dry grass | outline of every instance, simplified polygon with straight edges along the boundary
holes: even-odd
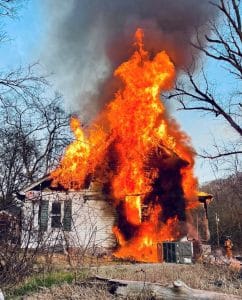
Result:
[[[242,279],[240,274],[238,271],[229,269],[227,266],[219,266],[199,264],[189,265],[183,265],[162,263],[164,264],[142,264],[112,265],[92,267],[88,276],[98,275],[103,277],[130,280],[148,281],[153,282],[160,283],[165,285],[170,284],[175,280],[179,279],[186,283],[190,287],[198,289],[218,291],[218,292],[238,295],[242,295]],[[106,289],[102,286],[98,286],[92,287],[87,284],[82,284],[78,283],[60,283],[48,288],[40,288],[41,290],[37,293],[27,296],[22,297],[20,298],[26,300],[59,299],[81,299],[85,300],[100,299],[117,299],[110,295]]]
[[[49,289],[44,289],[43,291],[30,296],[26,296],[21,299],[26,300],[45,300],[68,299],[73,300],[77,299],[88,300],[94,300],[98,299],[100,300],[104,300],[115,299],[102,287],[97,288],[89,287],[84,287],[80,285],[76,284],[68,285],[70,284],[64,284],[60,286],[54,286]]]
[[[95,273],[100,276],[112,278],[143,281],[147,281],[159,283],[166,285],[167,283],[172,284],[174,280],[180,279],[190,287],[198,289],[211,290],[229,294],[242,295],[242,279],[238,270],[232,270],[225,266],[219,266],[199,264],[185,265],[162,263],[164,264],[145,264],[121,265],[113,267],[109,266],[104,266],[96,269]]]

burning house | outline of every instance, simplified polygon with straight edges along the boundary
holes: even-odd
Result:
[[[45,241],[45,247],[47,246],[55,251],[62,251],[67,249],[84,249],[88,252],[94,254],[109,253],[117,247],[117,242],[113,231],[114,225],[122,227],[122,215],[120,219],[117,213],[111,204],[111,200],[103,187],[93,182],[87,182],[85,187],[79,191],[65,189],[61,186],[53,187],[51,178],[48,176],[27,187],[18,194],[18,198],[23,201],[22,236],[21,234],[22,247],[26,247],[34,249],[40,246],[41,242]],[[157,259],[160,261],[175,262],[190,261],[194,251],[188,241],[190,237],[187,237],[180,242],[166,242],[157,244]],[[146,203],[141,205],[141,222],[145,222],[149,220],[149,207]],[[202,203],[211,200],[212,195],[204,193],[198,193],[198,201]],[[207,205],[204,210],[205,230],[207,232],[208,228]],[[130,227],[132,223],[132,218],[126,221],[126,226]],[[135,201],[137,196],[128,196],[129,201]],[[172,200],[176,203],[176,197]],[[128,258],[132,258],[131,254]]]
[[[80,193],[84,189],[87,181],[98,182],[102,188],[102,192],[107,196],[117,216],[112,230],[116,238],[118,245],[114,251],[115,256],[121,258],[132,258],[138,261],[158,261],[157,245],[164,241],[175,241],[191,233],[193,229],[190,219],[190,211],[198,205],[197,196],[197,181],[193,174],[194,158],[194,153],[187,135],[181,131],[177,123],[169,116],[165,106],[160,99],[161,92],[171,89],[175,78],[175,67],[166,52],[162,51],[155,55],[148,52],[143,43],[143,30],[137,29],[135,36],[135,50],[130,59],[119,66],[114,73],[115,78],[120,82],[114,97],[104,109],[88,127],[83,128],[78,117],[73,117],[70,125],[76,139],[67,148],[58,168],[51,173],[52,188],[56,188],[61,185],[65,190],[73,190]]]
[[[145,262],[156,262],[161,260],[158,249],[163,242],[176,242],[187,236],[192,239],[197,238],[197,232],[192,223],[191,211],[199,205],[197,194],[197,180],[193,173],[195,151],[192,148],[189,137],[182,131],[176,121],[172,119],[160,97],[161,93],[172,89],[176,74],[173,62],[165,51],[155,53],[147,51],[144,44],[144,34],[142,29],[137,29],[135,35],[134,51],[130,58],[119,66],[113,73],[118,86],[111,100],[88,126],[83,127],[78,116],[72,116],[70,124],[74,137],[73,142],[67,147],[58,167],[47,177],[23,190],[25,216],[29,216],[32,226],[31,237],[26,240],[33,248],[37,247],[40,234],[48,240],[51,246],[85,247],[89,245],[111,249],[116,257]],[[201,198],[206,211],[207,201]],[[23,225],[23,231],[27,232],[27,224]]]
[[[199,32],[205,33],[209,30],[206,25],[211,16],[215,15],[214,8],[208,5],[209,1],[183,0],[175,4],[171,1],[164,0],[144,1],[103,1],[74,0],[69,4],[56,2],[51,8],[57,14],[51,14],[51,33],[48,42],[47,65],[53,67],[58,87],[65,96],[69,107],[79,114],[71,118],[70,124],[74,137],[73,142],[67,147],[58,167],[51,172],[49,188],[58,194],[58,187],[62,188],[66,194],[70,193],[82,195],[83,191],[88,192],[86,182],[98,183],[100,196],[95,192],[96,209],[102,203],[110,212],[109,233],[115,240],[117,244],[113,249],[113,255],[119,258],[148,262],[159,262],[158,246],[163,242],[177,241],[187,236],[197,238],[196,226],[192,225],[190,212],[200,204],[197,198],[197,180],[193,173],[195,153],[189,138],[170,115],[166,106],[161,98],[161,94],[172,89],[176,78],[180,72],[193,64],[198,55],[197,48],[191,46]],[[72,213],[76,213],[81,219],[82,211],[72,205]],[[49,202],[48,206],[49,216],[54,213]],[[206,42],[201,38],[201,46]],[[102,223],[103,216],[97,219]],[[91,202],[86,201],[83,207]]]
[[[141,205],[140,218],[136,220],[131,216],[123,223],[122,207],[114,209],[111,199],[104,186],[93,182],[87,181],[82,189],[78,191],[74,190],[67,190],[60,185],[53,187],[53,180],[47,176],[27,187],[17,194],[18,198],[24,203],[22,212],[23,216],[21,230],[21,243],[24,248],[36,249],[44,241],[46,247],[55,251],[63,251],[73,249],[82,249],[94,255],[104,253],[110,253],[117,248],[117,241],[115,237],[115,231],[119,228],[124,231],[135,230],[135,222],[140,222],[144,224],[150,220],[150,210],[148,202]],[[186,230],[186,226],[183,228],[184,232],[172,233],[178,238],[170,239],[168,235],[172,230],[172,224],[167,223],[166,228],[168,234],[164,232],[162,236],[164,243],[157,243],[157,260],[171,262],[190,262],[193,255],[193,250],[189,241],[189,237],[183,238],[181,242],[175,242]],[[172,204],[174,211],[174,215],[180,213],[180,222],[186,222],[186,217],[184,214],[184,204],[177,203],[177,196],[171,193],[177,188],[174,183],[168,191],[166,196]],[[206,224],[203,229],[208,230],[207,201],[211,201],[212,195],[204,193],[198,193],[198,201],[204,204],[206,201],[206,206],[203,219]],[[133,195],[131,196],[126,196],[125,201],[137,201],[137,198],[145,195]],[[165,169],[168,174],[175,172],[173,163],[170,167]],[[141,254],[140,261],[146,258],[147,253]],[[178,166],[185,164],[176,157]],[[131,254],[125,258],[133,258]],[[165,225],[165,220],[159,219]],[[164,209],[168,204],[164,203]],[[173,242],[165,242],[169,240],[173,240]],[[179,171],[176,166],[175,170]]]

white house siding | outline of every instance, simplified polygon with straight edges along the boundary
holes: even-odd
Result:
[[[115,244],[115,240],[112,232],[112,228],[115,220],[115,213],[113,209],[106,201],[102,200],[87,200],[84,204],[83,198],[78,200],[78,196],[73,202],[73,221],[72,230],[70,233],[71,244],[75,247],[82,246],[87,247],[92,245],[96,247],[113,248]],[[75,237],[78,236],[78,239]]]
[[[22,226],[21,243],[23,248],[36,248],[38,245],[38,235],[39,231],[38,226],[38,219],[39,205],[36,203],[32,201],[26,201],[26,202],[22,210],[22,216],[23,214],[22,222]]]
[[[41,194],[36,192],[31,194],[30,200],[26,199],[24,208],[25,222],[26,223],[23,227],[22,241],[22,245],[24,248],[27,244],[32,248],[36,248],[40,237],[39,234],[40,231],[39,224],[40,197],[44,201],[48,201],[48,219],[47,230],[43,232],[42,239],[47,247],[65,248],[68,242],[68,247],[93,249],[100,248],[109,249],[114,247],[116,242],[112,232],[112,228],[116,218],[114,209],[103,197],[100,192],[97,192],[88,190],[84,190],[81,192],[66,192],[42,191]],[[51,228],[51,207],[53,202],[56,201],[61,203],[61,221],[63,221],[64,211],[64,203],[70,199],[72,202],[72,212],[71,231],[63,231],[63,228]],[[29,223],[32,227],[30,235],[29,233]],[[32,196],[35,193],[35,197]]]

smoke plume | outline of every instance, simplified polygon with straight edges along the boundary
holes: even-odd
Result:
[[[72,109],[81,113],[83,118],[90,120],[108,101],[112,100],[114,91],[119,83],[112,76],[112,72],[120,63],[128,58],[133,51],[133,37],[136,27],[144,28],[145,38],[145,48],[154,54],[162,50],[166,50],[178,70],[188,65],[197,53],[190,47],[190,41],[194,38],[197,28],[204,28],[209,19],[215,15],[214,11],[208,0],[201,1],[197,0],[73,0],[67,1],[45,0],[46,13],[49,31],[44,49],[44,53],[46,64],[51,72],[54,72],[57,86],[63,93],[68,104]]]

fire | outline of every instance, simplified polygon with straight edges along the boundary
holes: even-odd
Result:
[[[137,29],[135,36],[135,50],[130,59],[119,66],[114,74],[122,83],[114,98],[105,108],[98,118],[87,128],[83,129],[77,118],[71,118],[71,127],[76,138],[67,148],[59,167],[52,172],[53,184],[60,184],[67,188],[79,189],[83,187],[85,179],[90,175],[108,188],[108,194],[112,198],[119,217],[113,231],[117,239],[119,246],[114,254],[118,257],[152,262],[158,260],[157,244],[164,241],[177,239],[186,233],[186,211],[196,205],[196,180],[193,175],[194,158],[189,138],[179,128],[175,121],[169,117],[165,107],[160,98],[161,92],[172,88],[175,76],[175,68],[168,55],[162,50],[153,57],[145,50],[143,43],[143,30]]]
[[[167,224],[160,224],[159,228],[153,224],[149,222],[143,222],[134,238],[128,241],[126,241],[119,231],[115,228],[114,232],[118,238],[119,244],[122,246],[115,252],[115,256],[121,258],[125,258],[134,259],[138,261],[147,262],[159,262],[159,255],[157,251],[157,243],[160,242],[169,240],[170,241],[175,240],[180,233],[174,234],[173,230],[177,224],[177,218],[168,220]]]
[[[134,225],[138,225],[141,224],[141,197],[139,196],[126,196],[124,201],[125,203],[125,213],[128,222]]]

